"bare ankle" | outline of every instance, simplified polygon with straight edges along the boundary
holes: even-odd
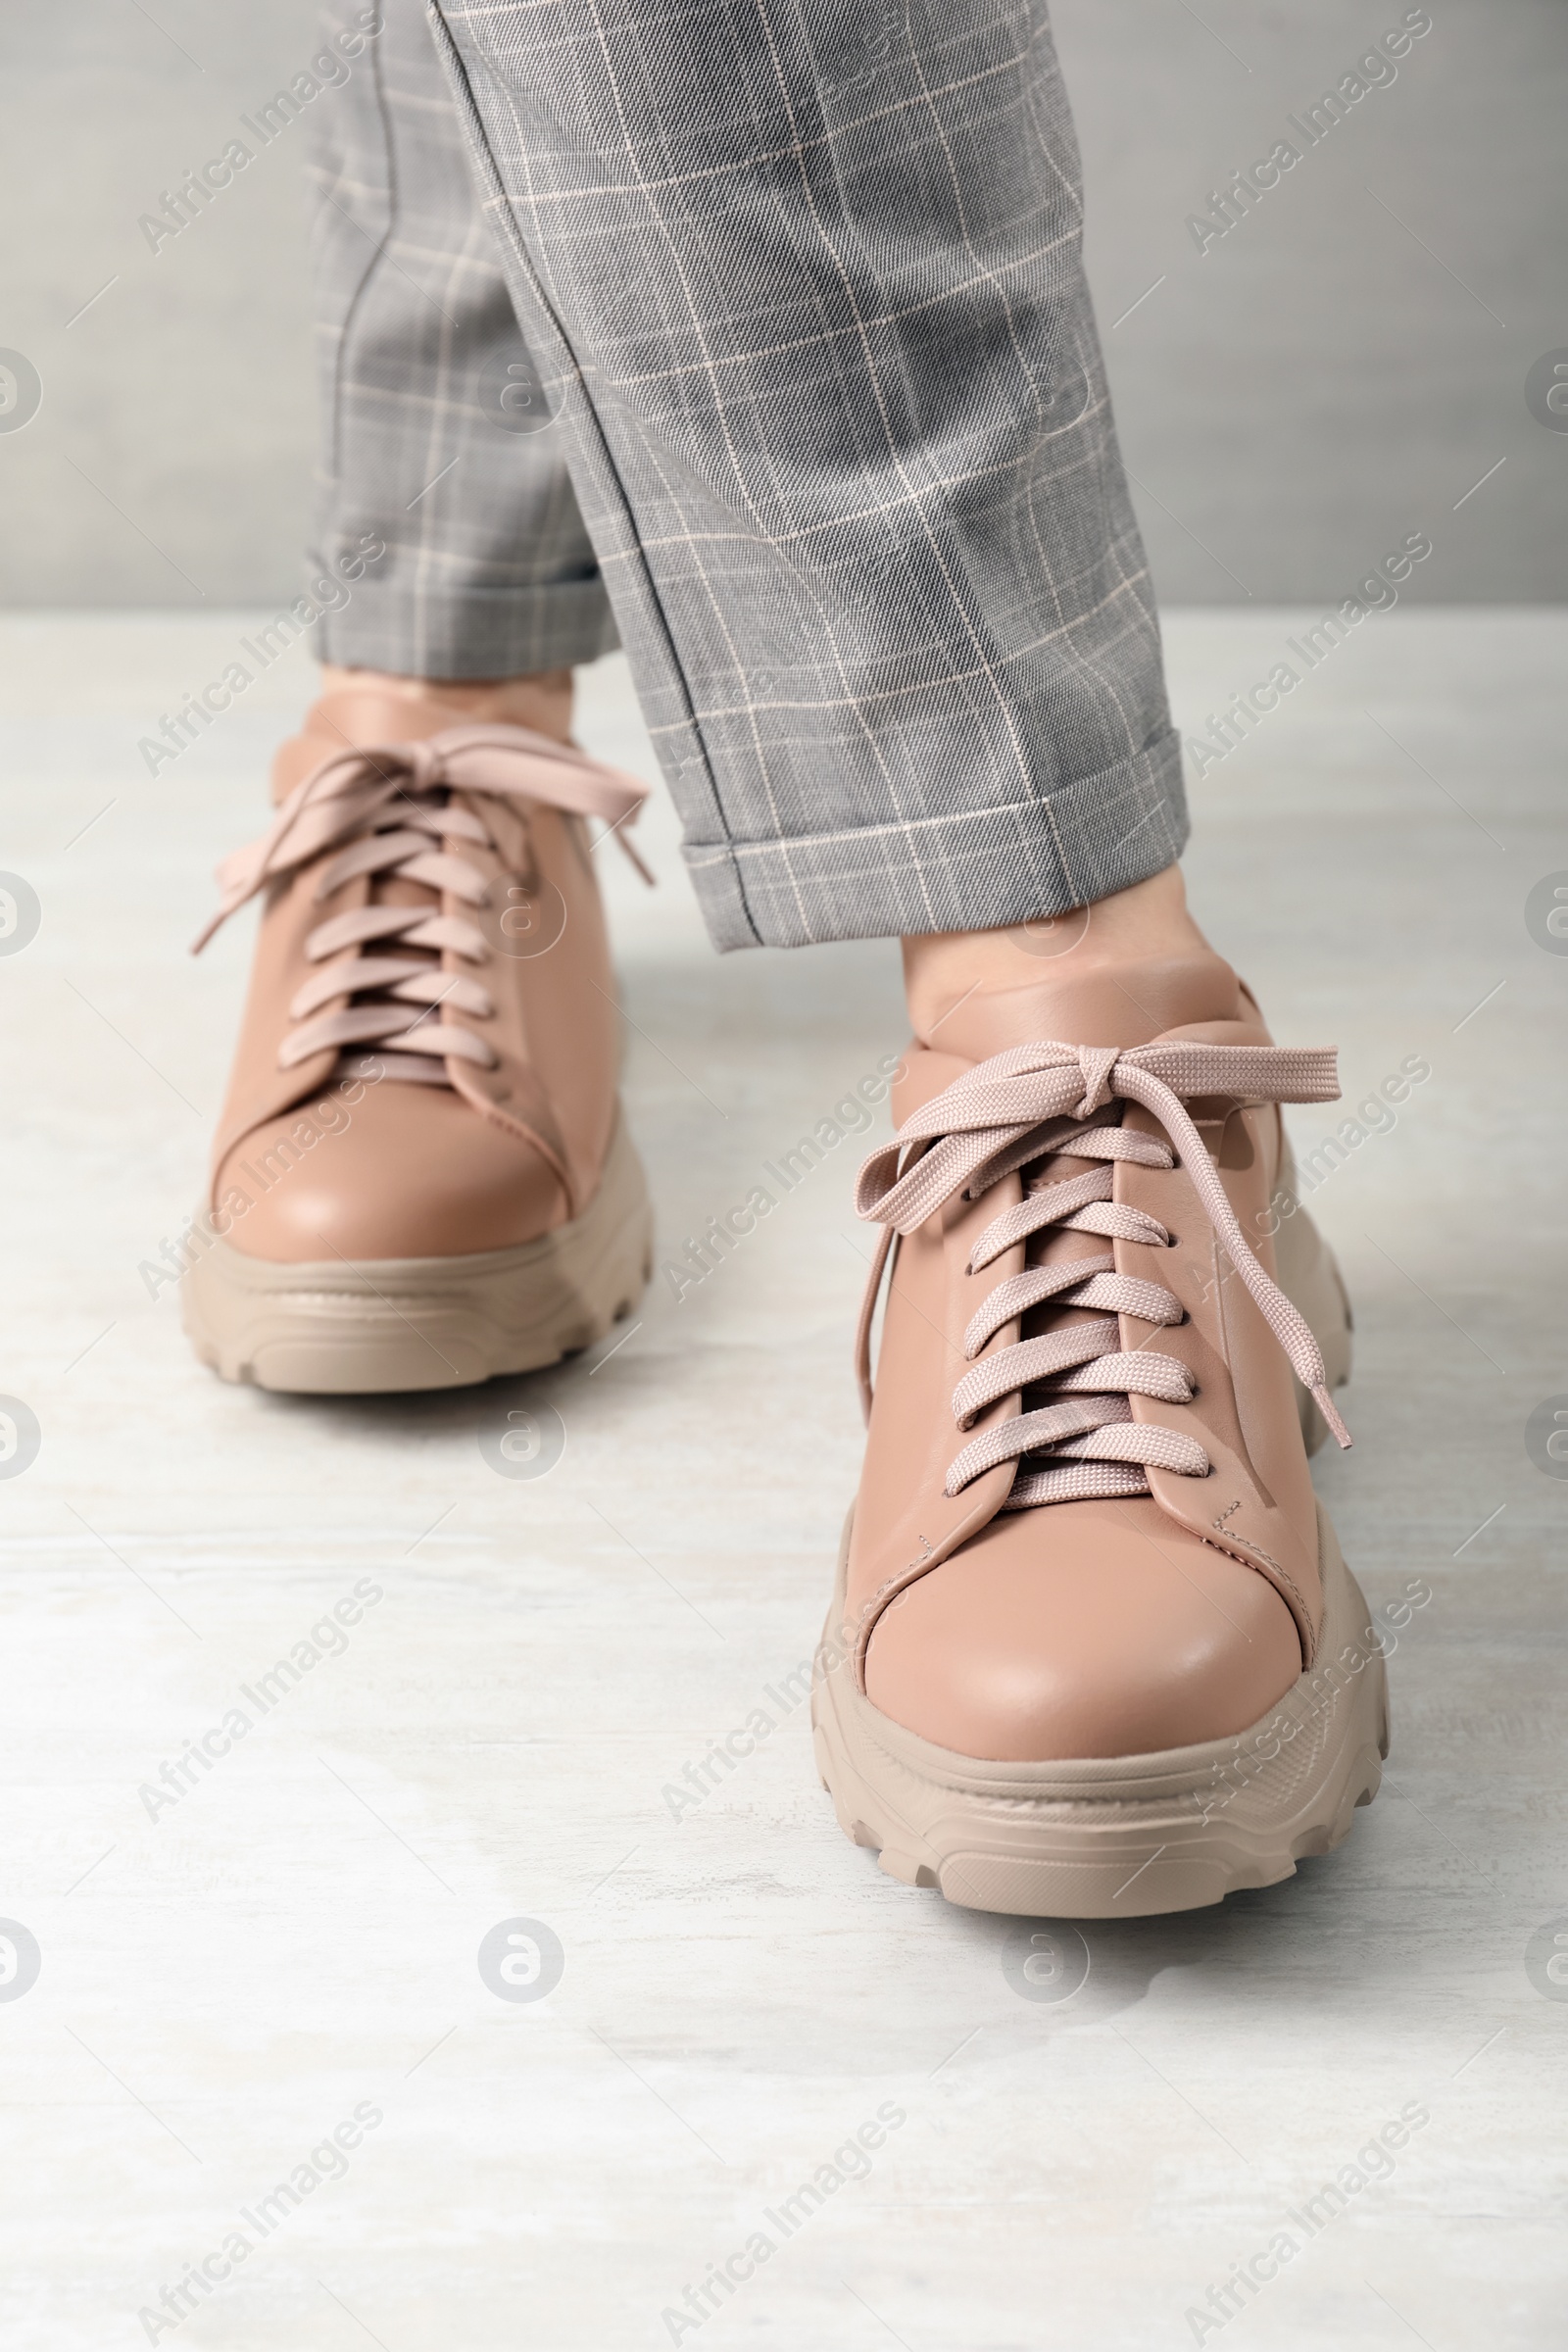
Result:
[[[320,674],[322,695],[359,691],[450,708],[456,724],[465,719],[493,720],[528,727],[565,742],[570,736],[574,678],[569,668],[491,679],[437,679],[323,664]]]
[[[908,937],[902,942],[906,998],[915,1036],[929,1036],[960,1001],[977,997],[1030,999],[1134,962],[1180,962],[1190,957],[1219,962],[1188,910],[1181,869],[1174,865],[1118,892],[1064,913],[1000,928]]]

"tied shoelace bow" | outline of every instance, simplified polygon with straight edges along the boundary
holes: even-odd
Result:
[[[645,881],[654,879],[624,833],[648,794],[640,781],[532,730],[498,722],[456,725],[424,740],[347,749],[329,757],[293,790],[263,837],[224,860],[218,870],[222,903],[192,948],[199,954],[220,925],[254,895],[333,850],[315,886],[319,904],[356,876],[417,883],[479,910],[490,902],[486,877],[451,842],[499,847],[480,815],[453,799],[460,792],[536,804],[603,819]],[[382,1074],[445,1084],[448,1056],[492,1068],[499,1060],[493,1045],[452,1015],[485,1020],[496,1008],[489,991],[466,971],[443,969],[443,954],[481,967],[494,951],[468,914],[373,901],[317,924],[304,941],[307,960],[320,967],[296,993],[287,1008],[294,1026],[279,1046],[278,1066],[285,1070],[322,1051],[376,1044],[389,1049]]]
[[[909,1235],[961,1189],[971,1200],[1009,1174],[1059,1154],[1107,1164],[1057,1183],[1027,1179],[1023,1199],[993,1219],[974,1244],[968,1270],[974,1274],[1028,1237],[1054,1227],[1169,1248],[1173,1238],[1152,1215],[1111,1200],[1115,1160],[1170,1169],[1179,1159],[1237,1272],[1342,1447],[1351,1442],[1329,1395],[1322,1355],[1309,1325],[1253,1255],[1183,1097],[1277,1102],[1334,1101],[1339,1093],[1334,1052],[1175,1042],[1123,1050],[1045,1042],[1010,1050],[982,1062],[929,1102],[864,1160],[858,1177],[857,1210],[884,1228],[861,1320],[862,1386],[868,1396],[869,1322],[894,1235]],[[953,1393],[955,1422],[964,1431],[986,1407],[1028,1388],[1046,1400],[983,1432],[958,1452],[947,1476],[949,1497],[1001,1463],[1017,1465],[1004,1509],[1148,1494],[1148,1468],[1203,1477],[1211,1464],[1196,1439],[1132,1419],[1131,1395],[1184,1404],[1196,1394],[1188,1368],[1173,1356],[1120,1347],[1119,1314],[1169,1327],[1185,1319],[1181,1303],[1163,1284],[1117,1273],[1113,1254],[1027,1268],[997,1283],[966,1328],[964,1353],[973,1362],[1000,1330],[1039,1305],[1107,1310],[1041,1337],[1017,1340],[977,1363]],[[1157,1118],[1174,1146],[1117,1123],[1121,1100],[1139,1103]]]

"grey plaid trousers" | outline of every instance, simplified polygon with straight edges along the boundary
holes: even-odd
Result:
[[[312,108],[324,437],[315,557],[373,528],[389,550],[323,632],[326,660],[434,677],[499,675],[591,660],[620,639],[684,826],[684,857],[719,948],[1001,926],[1087,903],[1170,864],[1185,842],[1186,813],[1150,583],[1125,486],[1082,266],[1079,157],[1042,0],[383,0],[383,24],[349,80]]]

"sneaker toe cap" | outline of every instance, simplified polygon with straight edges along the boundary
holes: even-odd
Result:
[[[461,1097],[442,1088],[387,1081],[328,1126],[311,1118],[311,1103],[254,1130],[226,1157],[214,1190],[219,1204],[232,1192],[247,1201],[228,1227],[229,1245],[247,1255],[281,1263],[461,1255],[509,1248],[537,1238],[564,1220],[567,1209],[562,1186],[540,1153],[511,1133],[489,1124]]]
[[[898,1723],[956,1754],[1001,1761],[1040,1761],[1145,1754],[1237,1735],[1255,1723],[1292,1688],[1303,1670],[1298,1634],[1286,1603],[1260,1574],[1176,1526],[1148,1498],[1117,1504],[1074,1503],[1000,1516],[960,1552],[907,1588],[879,1619],[867,1650],[866,1689],[873,1705]]]

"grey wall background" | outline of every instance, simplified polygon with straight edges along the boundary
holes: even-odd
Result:
[[[1231,172],[1259,158],[1406,8],[1394,0],[1056,0],[1054,21],[1086,153],[1089,256],[1128,460],[1160,593],[1183,602],[1313,601],[1335,597],[1411,530],[1427,531],[1436,552],[1407,584],[1411,602],[1561,598],[1568,438],[1532,417],[1523,391],[1533,362],[1568,342],[1562,223],[1568,216],[1568,9],[1561,0],[1431,0],[1432,31],[1242,222],[1200,256],[1185,223]],[[9,247],[0,296],[0,345],[23,351],[42,377],[43,405],[24,430],[0,433],[0,601],[17,606],[270,603],[295,592],[312,457],[312,394],[299,132],[277,138],[199,220],[154,256],[137,218],[311,56],[311,0],[80,0],[60,11],[14,11],[3,34],[0,168]]]

